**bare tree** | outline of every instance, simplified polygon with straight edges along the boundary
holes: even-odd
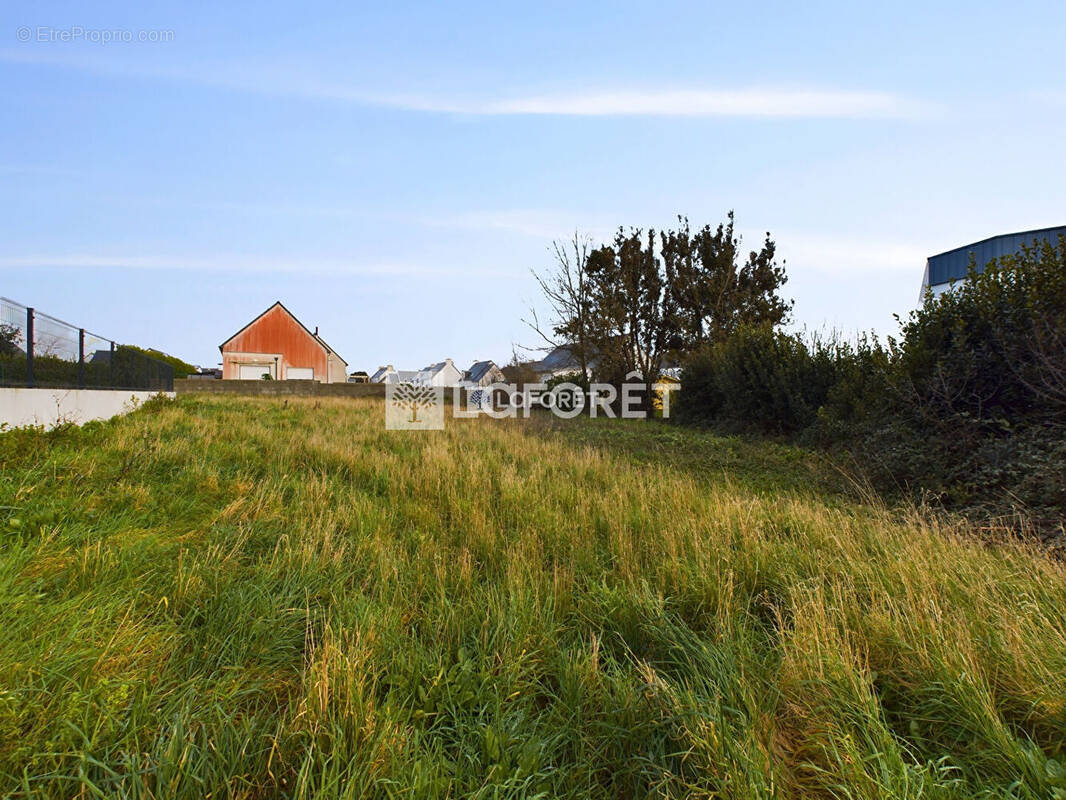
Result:
[[[591,239],[576,232],[567,242],[555,241],[552,246],[554,265],[547,273],[530,270],[551,309],[553,320],[546,326],[540,320],[534,307],[530,309],[530,318],[523,321],[540,337],[542,344],[537,350],[567,346],[577,361],[582,374],[587,376],[589,363],[593,355],[592,336],[593,331],[591,289],[588,272],[588,260],[591,249]]]

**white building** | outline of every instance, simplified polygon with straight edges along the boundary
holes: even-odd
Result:
[[[431,386],[448,387],[460,386],[463,375],[450,358],[446,358],[444,361],[429,365],[420,370],[396,370],[393,365],[380,366],[370,378],[368,382],[389,384],[398,383],[413,383]]]
[[[454,387],[459,386],[464,375],[454,364],[451,358],[446,358],[445,360],[428,366],[417,372],[412,382],[426,385],[444,387]]]
[[[404,383],[409,383],[413,381],[418,372],[413,370],[396,370],[392,364],[384,366],[380,366],[369,379],[369,383],[381,383],[385,384]]]

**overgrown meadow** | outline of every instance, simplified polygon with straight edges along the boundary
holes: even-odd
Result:
[[[78,428],[0,433],[0,796],[173,798],[548,797],[1066,797],[1066,574],[1061,564],[1010,540],[994,545],[956,524],[851,498],[829,467],[798,450],[637,422],[451,421],[442,432],[386,432],[380,400],[277,400],[189,397],[155,403],[125,418]]]

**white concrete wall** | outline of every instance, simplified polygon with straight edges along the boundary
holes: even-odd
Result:
[[[160,393],[147,391],[87,389],[83,390],[39,388],[0,388],[0,424],[11,428],[32,425],[42,425],[49,429],[63,422],[71,422],[79,425],[91,420],[107,419],[131,411],[145,401]],[[176,396],[172,391],[164,394],[169,397]]]

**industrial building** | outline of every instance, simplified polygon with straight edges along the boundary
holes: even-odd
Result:
[[[1066,235],[1066,226],[1054,227],[995,236],[932,256],[927,259],[921,290],[922,297],[929,288],[936,295],[967,277],[971,255],[975,261],[978,272],[983,272],[989,262],[1006,255],[1020,253],[1024,246],[1037,245],[1044,241],[1055,243],[1060,235]]]

